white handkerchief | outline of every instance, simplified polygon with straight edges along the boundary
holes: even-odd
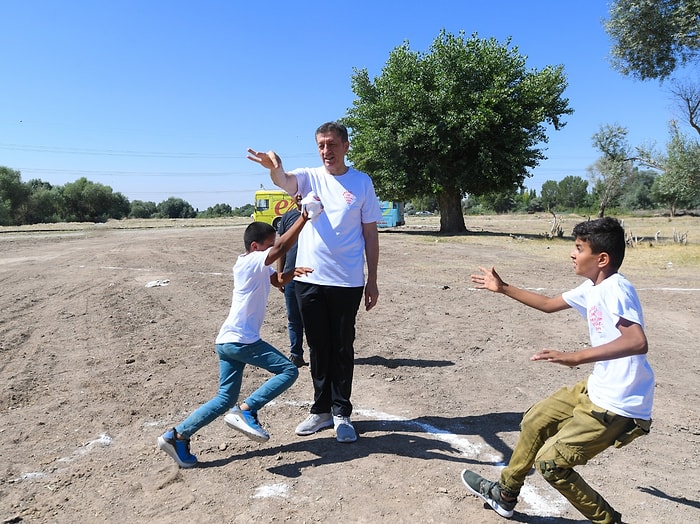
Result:
[[[318,196],[313,192],[309,192],[300,202],[303,211],[305,209],[307,213],[310,220],[315,220],[323,211],[323,205]]]

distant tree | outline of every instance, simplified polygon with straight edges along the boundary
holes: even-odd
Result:
[[[115,219],[119,220],[128,217],[130,212],[131,206],[130,202],[126,196],[119,192],[111,193],[111,204],[109,208],[109,218]]]
[[[138,218],[142,219],[146,218],[154,218],[158,212],[156,203],[151,201],[134,200],[131,203],[129,214],[128,213],[129,218]]]
[[[514,211],[525,211],[530,212],[543,211],[544,209],[541,204],[541,200],[537,197],[536,190],[533,189],[521,188],[516,194],[514,198],[515,206]]]
[[[438,199],[440,214],[440,231],[444,233],[466,232],[461,204],[464,194],[478,195],[516,190],[529,175],[528,171],[545,158],[541,146],[548,141],[545,123],[557,130],[564,126],[561,116],[573,114],[563,93],[567,85],[563,66],[548,66],[540,71],[526,69],[526,57],[519,54],[517,47],[509,49],[510,39],[501,45],[494,39],[466,38],[462,31],[457,37],[442,30],[433,42],[428,53],[413,52],[407,42],[392,51],[379,77],[371,80],[366,69],[355,70],[351,86],[357,98],[343,120],[352,130],[352,141],[348,157],[356,167],[370,174],[381,197],[406,201],[431,194]]]
[[[96,222],[105,222],[110,218],[119,218],[119,214],[125,217],[123,195],[114,194],[111,187],[89,181],[84,176],[72,183],[68,183],[63,186],[62,191],[64,209],[63,214],[65,220],[83,222],[87,221]]]
[[[544,182],[541,189],[541,202],[546,211],[550,211],[554,210],[558,206],[559,191],[559,187],[556,181],[549,180]]]
[[[0,226],[6,226],[13,225],[11,210],[11,202],[8,200],[0,200]]]
[[[599,203],[598,217],[604,217],[606,208],[617,202],[623,185],[630,174],[633,166],[633,160],[630,155],[630,150],[626,138],[628,133],[627,129],[618,125],[605,125],[600,128],[599,132],[595,133],[592,138],[594,146],[603,154],[594,164],[587,169],[594,183],[594,194],[598,197]]]
[[[439,203],[437,197],[434,195],[427,195],[419,197],[413,198],[410,202],[412,206],[417,212],[422,211],[426,211],[432,213],[439,213]]]
[[[32,180],[27,183],[31,188],[31,192],[28,199],[25,217],[26,224],[47,223],[55,223],[63,220],[62,211],[65,207],[65,203],[63,199],[63,194],[60,187],[54,187],[50,184],[39,180]]]
[[[158,204],[157,208],[159,216],[163,218],[195,218],[197,214],[191,205],[183,199],[174,197],[169,197],[168,199]]]
[[[23,213],[30,193],[30,187],[21,181],[21,172],[0,165],[0,206],[3,208],[0,211],[0,222],[3,225],[19,225],[24,223]]]
[[[672,80],[670,90],[676,102],[684,121],[700,135],[700,84],[692,82],[688,80],[676,80]]]
[[[208,218],[223,217],[232,215],[233,211],[232,207],[228,204],[220,203],[213,206],[211,206],[204,211],[199,213],[197,217]]]
[[[665,80],[680,66],[696,60],[700,54],[700,0],[616,0],[611,3],[609,11],[610,17],[604,24],[605,28],[613,43],[611,51],[613,67],[624,74],[643,80],[652,79]]]
[[[516,205],[516,197],[517,191],[508,191],[510,192],[490,193],[481,196],[480,198],[482,205],[488,209],[500,214],[506,213],[515,209]]]
[[[676,214],[677,209],[691,205],[700,199],[700,143],[683,135],[676,126],[672,126],[672,136],[667,148],[667,157],[662,162],[663,172],[656,180],[653,189],[653,193],[658,200],[669,207],[672,217]]]
[[[251,217],[254,212],[255,207],[251,204],[246,204],[242,206],[233,209],[232,214],[233,216],[242,217]]]
[[[626,182],[621,188],[620,205],[624,210],[652,209],[656,207],[652,192],[655,180],[658,174],[654,171],[650,170],[644,170],[640,171],[638,168],[634,168],[631,173]]]
[[[567,176],[557,183],[557,202],[559,206],[568,209],[574,209],[589,206],[588,182],[580,177],[576,176]]]

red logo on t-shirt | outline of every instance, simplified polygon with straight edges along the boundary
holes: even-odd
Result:
[[[355,202],[356,198],[352,193],[347,190],[343,192],[343,197],[348,205],[352,205]]]
[[[601,311],[598,307],[594,305],[589,311],[589,323],[597,333],[601,333],[603,330],[602,321],[603,323],[603,316]]]

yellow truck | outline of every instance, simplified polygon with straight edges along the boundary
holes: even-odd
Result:
[[[282,216],[290,207],[295,205],[294,199],[282,190],[263,190],[255,191],[255,203],[253,217],[254,221],[259,221],[267,223],[277,229]]]
[[[277,229],[282,216],[291,206],[295,205],[294,199],[282,190],[263,190],[255,191],[255,203],[253,217],[254,221],[260,221],[268,223]],[[400,226],[405,224],[403,203],[387,201],[379,201],[380,208],[382,213],[382,219],[376,224],[381,228]]]

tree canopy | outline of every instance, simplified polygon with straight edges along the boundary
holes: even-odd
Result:
[[[667,145],[667,155],[658,158],[656,165],[660,167],[662,174],[656,179],[654,187],[655,196],[659,201],[668,205],[673,217],[679,207],[691,206],[700,199],[700,143],[683,135],[676,126],[672,124],[670,141]]]
[[[633,160],[630,156],[630,148],[627,142],[628,129],[618,125],[604,125],[592,138],[593,144],[603,155],[588,169],[595,184],[594,191],[599,197],[599,217],[605,216],[605,209],[616,202],[628,177],[632,172]]]
[[[380,75],[372,81],[366,69],[355,70],[352,80],[352,88],[357,97],[343,121],[351,129],[352,139],[348,157],[356,167],[370,174],[381,197],[401,201],[432,194],[437,197],[441,215],[441,233],[456,233],[466,231],[461,205],[464,194],[480,195],[522,187],[529,170],[545,158],[540,146],[548,141],[545,123],[557,130],[565,126],[561,116],[573,114],[563,93],[567,85],[563,66],[549,66],[539,71],[526,69],[526,57],[520,54],[517,47],[509,48],[510,40],[501,45],[494,39],[481,39],[475,34],[467,39],[462,31],[456,36],[442,30],[427,53],[412,51],[407,42],[392,51]]]
[[[697,59],[700,54],[700,0],[615,0],[610,7],[610,17],[605,23],[605,28],[613,43],[611,53],[613,67],[624,74],[641,80],[656,79],[663,80],[667,78],[679,67]]]

